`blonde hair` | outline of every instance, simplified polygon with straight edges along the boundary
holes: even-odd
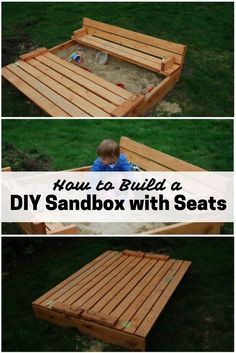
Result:
[[[108,139],[107,140],[103,140],[99,145],[97,149],[97,155],[100,157],[110,157],[112,158],[116,157],[118,158],[120,154],[120,147],[115,141]]]

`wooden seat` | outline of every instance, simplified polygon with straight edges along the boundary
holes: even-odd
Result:
[[[139,166],[142,170],[149,171],[177,171],[181,172],[186,171],[204,171],[204,169],[179,159],[157,150],[135,141],[126,137],[121,137],[120,142],[120,146],[121,150],[127,157],[129,161]]]
[[[186,48],[184,45],[166,41],[146,35],[127,30],[119,27],[110,25],[85,18],[83,19],[83,28],[73,32],[72,39],[79,43],[108,53],[111,55],[138,65],[150,70],[156,72],[166,75],[173,75],[181,66],[183,62]]]

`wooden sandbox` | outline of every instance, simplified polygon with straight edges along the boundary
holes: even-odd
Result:
[[[125,137],[121,137],[120,144],[121,153],[125,154],[130,162],[136,164],[141,170],[148,171],[192,171],[204,171],[204,169],[174,157]],[[166,226],[152,229],[143,233],[144,234],[189,234],[219,234],[223,224],[218,222],[211,223],[209,222],[183,222],[174,224]],[[40,223],[20,223],[19,226],[26,234],[76,234],[80,232],[76,224],[66,225],[59,223],[46,223],[42,222]],[[90,171],[91,166],[86,166],[67,170],[70,171],[78,172],[85,171]],[[10,168],[4,168],[4,170],[10,171]]]
[[[82,117],[86,116],[97,117],[108,117],[137,116],[142,115],[148,111],[168,93],[179,79],[185,58],[186,46],[153,37],[114,26],[84,18],[83,23],[83,28],[73,32],[72,39],[51,49],[41,48],[20,56],[19,60],[2,68],[2,76],[13,85],[50,116],[58,117]],[[63,49],[72,47],[75,43],[85,48],[92,48],[104,52],[121,61],[130,63],[136,66],[144,68],[162,76],[161,82],[150,91],[144,94],[130,92],[123,88],[118,87],[115,83],[100,77],[66,60],[61,59],[57,54]]]
[[[76,327],[81,333],[95,337],[109,343],[116,344],[134,350],[146,350],[147,336],[167,303],[192,263],[188,261],[171,259],[166,255],[161,255],[136,251],[124,250],[123,252],[113,251],[107,251],[33,302],[33,309],[37,319],[45,320],[57,325],[63,326]]]

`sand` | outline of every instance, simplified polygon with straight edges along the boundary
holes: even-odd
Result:
[[[159,223],[156,222],[144,223],[139,222],[135,223],[104,223],[100,222],[102,223],[76,223],[78,226],[79,231],[80,229],[80,234],[103,235],[114,235],[123,234],[127,235],[132,234],[140,234],[146,231],[162,227],[168,225],[170,225],[170,223]]]
[[[84,66],[90,69],[92,73],[93,73],[115,84],[122,83],[126,86],[124,88],[130,92],[135,93],[140,93],[145,94],[148,86],[150,85],[154,87],[158,85],[162,81],[163,77],[155,73],[140,67],[124,61],[119,60],[108,55],[108,59],[105,65],[97,63],[95,60],[96,55],[98,52],[97,50],[90,48],[80,47],[77,43],[69,48],[59,51],[56,55],[68,61],[72,53],[82,49],[83,56]]]

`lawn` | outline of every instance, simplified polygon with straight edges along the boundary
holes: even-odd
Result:
[[[234,297],[234,238],[145,238],[73,238],[55,239],[43,238],[39,239],[29,238],[2,238],[3,259],[2,306],[2,351],[96,351],[124,351],[121,347],[108,345],[95,339],[89,339],[82,335],[72,328],[62,328],[51,325],[44,321],[36,321],[32,310],[31,302],[107,249],[118,250],[128,249],[166,253],[170,254],[172,258],[178,258],[192,261],[192,266],[170,300],[157,323],[153,328],[148,339],[148,351],[233,351]]]
[[[161,116],[172,115],[192,117],[206,116],[233,117],[233,87],[234,77],[233,73],[234,43],[233,17],[234,13],[234,3],[163,3],[159,2],[135,3],[116,2],[110,3],[101,2],[91,3],[87,2],[33,3],[13,3],[2,3],[2,45],[3,51],[2,62],[3,66],[16,60],[20,54],[34,49],[40,46],[51,47],[69,39],[73,30],[81,28],[83,17],[87,17],[171,41],[186,44],[188,48],[186,60],[180,81],[164,100],[170,103],[175,103],[182,109],[182,113],[168,113],[157,107],[150,112],[150,116]],[[42,112],[13,87],[5,81],[3,82],[2,111],[4,117],[15,116],[44,116]]]
[[[173,120],[105,120],[41,120],[3,120],[2,125],[3,137],[2,135],[3,150],[2,154],[3,162],[3,166],[7,166],[12,162],[10,165],[14,170],[19,170],[16,166],[14,169],[14,161],[9,160],[9,156],[5,145],[12,144],[18,149],[25,153],[31,151],[33,156],[35,150],[45,155],[51,160],[51,170],[63,170],[82,166],[89,165],[96,159],[96,149],[101,140],[109,138],[113,139],[119,142],[121,136],[126,136],[139,142],[186,161],[208,170],[215,171],[233,171],[233,120],[183,120],[179,119]],[[37,164],[34,169],[37,170]]]

